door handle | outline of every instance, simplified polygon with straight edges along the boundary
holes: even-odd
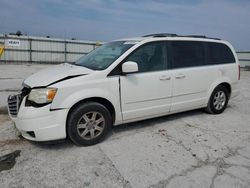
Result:
[[[185,78],[185,75],[183,74],[178,74],[180,75],[176,75],[175,78],[177,79],[181,79]]]
[[[162,81],[166,80],[170,80],[172,78],[169,76],[163,75],[165,76],[161,76],[159,79]]]

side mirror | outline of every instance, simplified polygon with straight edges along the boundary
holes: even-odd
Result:
[[[138,72],[138,64],[136,62],[130,61],[128,61],[122,64],[122,72],[126,74],[131,73]]]

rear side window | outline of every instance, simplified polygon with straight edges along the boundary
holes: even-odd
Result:
[[[171,41],[171,45],[172,64],[172,68],[180,68],[189,67],[200,66],[205,65],[205,47],[203,42],[189,41]]]
[[[235,61],[234,55],[233,54],[229,47],[224,44],[219,43],[215,43],[209,42],[207,44],[207,50],[208,56],[207,54],[208,60],[208,64],[219,64],[230,63],[234,63]]]

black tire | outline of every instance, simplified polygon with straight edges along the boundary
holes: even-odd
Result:
[[[219,114],[223,112],[226,108],[228,103],[229,97],[229,92],[226,87],[225,87],[222,85],[218,85],[214,90],[211,95],[207,106],[205,109],[206,112],[210,114]],[[216,97],[218,97],[220,93],[221,94],[223,93],[225,96],[225,103],[221,102],[221,104],[220,109],[218,106],[220,105],[217,105],[216,101]],[[224,100],[222,99],[221,99],[222,101]]]
[[[86,102],[75,107],[70,113],[67,120],[67,133],[69,137],[76,145],[83,146],[87,146],[96,144],[102,141],[110,130],[112,123],[112,119],[110,113],[107,109],[106,107],[99,103],[95,102]],[[104,128],[101,130],[103,131],[97,132],[100,130],[95,129],[97,124],[98,123],[93,123],[92,117],[95,112],[96,112],[95,119],[96,117],[100,118],[96,120],[96,122],[102,120],[98,127]],[[96,132],[96,137],[91,138],[93,130],[91,129],[94,129],[94,135]],[[88,120],[88,124],[86,120],[86,118]],[[81,125],[83,126],[85,127],[81,127]]]

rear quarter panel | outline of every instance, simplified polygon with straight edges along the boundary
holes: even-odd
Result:
[[[236,63],[233,63],[229,64],[225,64],[217,65],[213,67],[214,70],[212,71],[215,71],[219,74],[210,86],[207,93],[207,104],[208,102],[210,97],[213,91],[216,87],[222,83],[227,83],[229,84],[231,88],[231,92],[235,91],[233,90],[238,90],[238,64]]]

